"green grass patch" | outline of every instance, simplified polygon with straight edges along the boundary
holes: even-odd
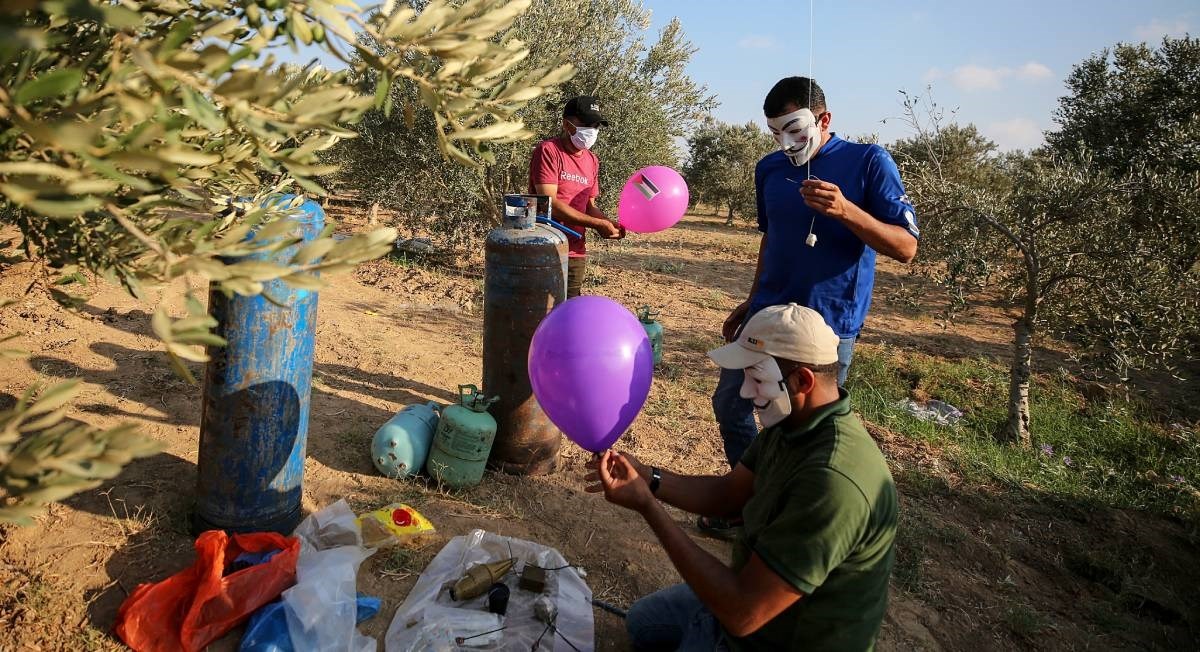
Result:
[[[1000,483],[1027,494],[1125,508],[1138,508],[1200,521],[1200,444],[1196,424],[1166,426],[1155,419],[1154,406],[1124,399],[1087,400],[1066,374],[1037,375],[1031,395],[1033,446],[1028,448],[998,442],[995,437],[1007,419],[1007,367],[985,359],[954,361],[886,347],[860,346],[856,350],[849,384],[854,403],[864,418],[900,433],[942,447],[965,479],[982,484]],[[965,412],[964,418],[954,427],[942,426],[913,417],[900,404],[914,394],[948,402]]]
[[[930,562],[929,539],[926,530],[931,521],[919,510],[902,510],[899,515],[900,521],[895,540],[895,559],[892,574],[892,584],[904,592],[931,600],[939,594],[939,588],[924,570]]]
[[[400,546],[396,546],[385,552],[380,565],[380,570],[392,574],[399,574],[415,572],[419,572],[421,567],[417,563],[421,556],[417,551]]]
[[[400,251],[394,250],[386,255],[383,259],[396,266],[403,268],[432,268],[436,266],[430,256],[420,253]]]
[[[1003,621],[1010,631],[1019,636],[1026,638],[1031,638],[1042,632],[1052,625],[1051,621],[1043,614],[1031,606],[1023,602],[1014,602],[1007,607],[1003,614]]]

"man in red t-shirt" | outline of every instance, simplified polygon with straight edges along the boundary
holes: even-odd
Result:
[[[600,127],[608,124],[601,115],[596,99],[587,95],[569,99],[564,108],[562,132],[554,138],[544,140],[535,147],[531,156],[529,180],[530,192],[550,196],[552,200],[552,214],[557,220],[584,235],[589,227],[609,239],[624,238],[625,230],[608,218],[595,202],[599,194],[599,160],[591,150],[597,138]],[[568,237],[569,247],[567,299],[581,295],[586,263],[585,238]]]

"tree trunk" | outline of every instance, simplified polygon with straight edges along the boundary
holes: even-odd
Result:
[[[1032,345],[1033,327],[1025,316],[1016,321],[1014,325],[1015,335],[1013,357],[1011,365],[1008,413],[1007,423],[1000,437],[1002,441],[1017,443],[1026,447],[1031,446],[1030,415],[1029,395],[1032,366]]]
[[[734,209],[731,203],[728,208],[728,213],[726,222],[726,226],[730,227],[734,226]]]
[[[1024,447],[1030,447],[1032,442],[1030,423],[1030,381],[1032,373],[1032,340],[1035,332],[1039,298],[1038,291],[1039,266],[1035,257],[1027,255],[1027,269],[1024,314],[1013,324],[1015,332],[1013,354],[1011,365],[1007,423],[999,438],[1002,441],[1019,444]]]

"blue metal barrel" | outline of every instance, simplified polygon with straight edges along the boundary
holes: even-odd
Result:
[[[263,295],[227,297],[214,287],[210,290],[209,311],[218,322],[216,333],[229,341],[227,347],[208,347],[209,360],[205,369],[196,502],[192,530],[221,529],[232,532],[271,531],[289,534],[300,521],[302,484],[305,459],[318,298],[317,292],[292,288],[279,279],[265,283]],[[290,234],[303,242],[275,252],[260,252],[232,261],[255,260],[287,264],[302,244],[318,237],[326,218],[320,205],[310,199],[302,204]],[[293,196],[285,196],[277,201],[289,201]]]

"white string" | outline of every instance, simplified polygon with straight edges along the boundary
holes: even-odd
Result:
[[[815,32],[813,23],[814,13],[814,4],[815,0],[809,0],[810,12],[809,23],[810,27],[809,52],[808,87],[808,101],[811,111],[812,97],[813,70],[814,52],[813,41]],[[806,177],[811,178],[811,156],[806,163]]]
[[[809,47],[808,94],[808,101],[811,112],[812,96],[814,49],[813,43],[815,34],[813,21],[814,17],[814,4],[815,0],[809,0],[810,14],[809,20],[810,32]],[[810,224],[809,239],[813,238],[814,234],[816,211],[812,211],[812,220]],[[813,178],[811,174],[811,161],[812,157],[806,161],[806,179]],[[820,133],[818,130],[818,139],[820,139]]]

